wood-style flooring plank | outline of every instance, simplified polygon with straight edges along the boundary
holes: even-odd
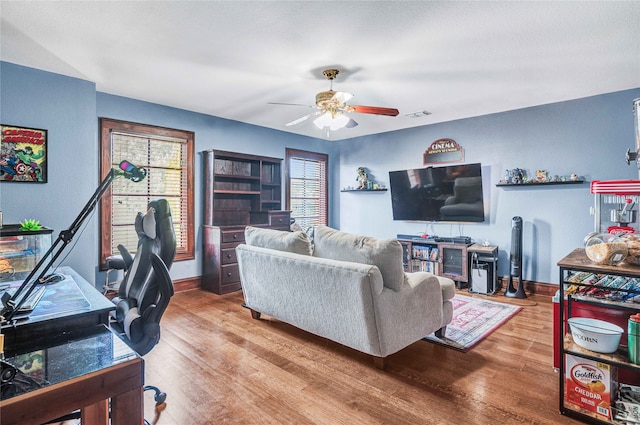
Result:
[[[466,354],[430,342],[420,341],[388,357],[384,372],[376,369],[370,356],[310,334],[265,315],[259,320],[252,319],[249,310],[242,308],[242,291],[221,296],[200,290],[176,293],[161,322],[162,334],[160,343],[145,357],[146,383],[160,386],[168,395],[166,408],[160,414],[157,425],[260,424],[470,424],[574,424],[578,422],[560,415],[558,411],[558,377],[552,366],[552,304],[549,297],[533,295],[523,300],[515,300],[499,295],[486,299],[524,306],[520,312]],[[154,403],[150,394],[145,394],[145,417],[154,419]]]

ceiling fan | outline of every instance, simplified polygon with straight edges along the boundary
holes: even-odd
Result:
[[[396,116],[400,113],[397,109],[391,108],[369,106],[349,105],[347,103],[353,96],[353,94],[342,92],[337,92],[333,90],[333,81],[340,71],[336,69],[328,69],[323,71],[323,75],[329,80],[331,84],[329,90],[320,92],[316,94],[316,102],[314,106],[297,104],[270,102],[272,104],[299,106],[306,106],[318,109],[313,112],[286,124],[286,126],[292,126],[300,123],[312,117],[317,116],[313,123],[320,129],[335,130],[345,127],[349,128],[357,126],[357,122],[343,114],[351,112],[377,115]]]

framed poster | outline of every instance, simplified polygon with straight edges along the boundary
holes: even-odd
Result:
[[[47,183],[47,130],[20,127],[8,125],[0,125],[0,181],[15,182],[24,182]]]

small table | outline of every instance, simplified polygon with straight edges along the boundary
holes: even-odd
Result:
[[[40,424],[54,419],[78,409],[82,409],[82,423],[86,425],[109,425],[109,398],[111,402],[111,425],[143,425],[143,410],[144,361],[117,335],[104,325],[82,330],[72,336],[66,335],[49,339],[23,351],[14,353],[5,360],[21,370],[10,385],[3,386],[0,403],[1,425],[26,424]]]

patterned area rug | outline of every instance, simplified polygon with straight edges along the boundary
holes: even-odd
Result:
[[[424,338],[424,340],[438,343],[461,351],[466,352],[520,311],[522,307],[467,296],[455,295],[452,301],[453,305],[453,318],[451,323],[447,325],[445,337],[441,339],[432,334]]]

